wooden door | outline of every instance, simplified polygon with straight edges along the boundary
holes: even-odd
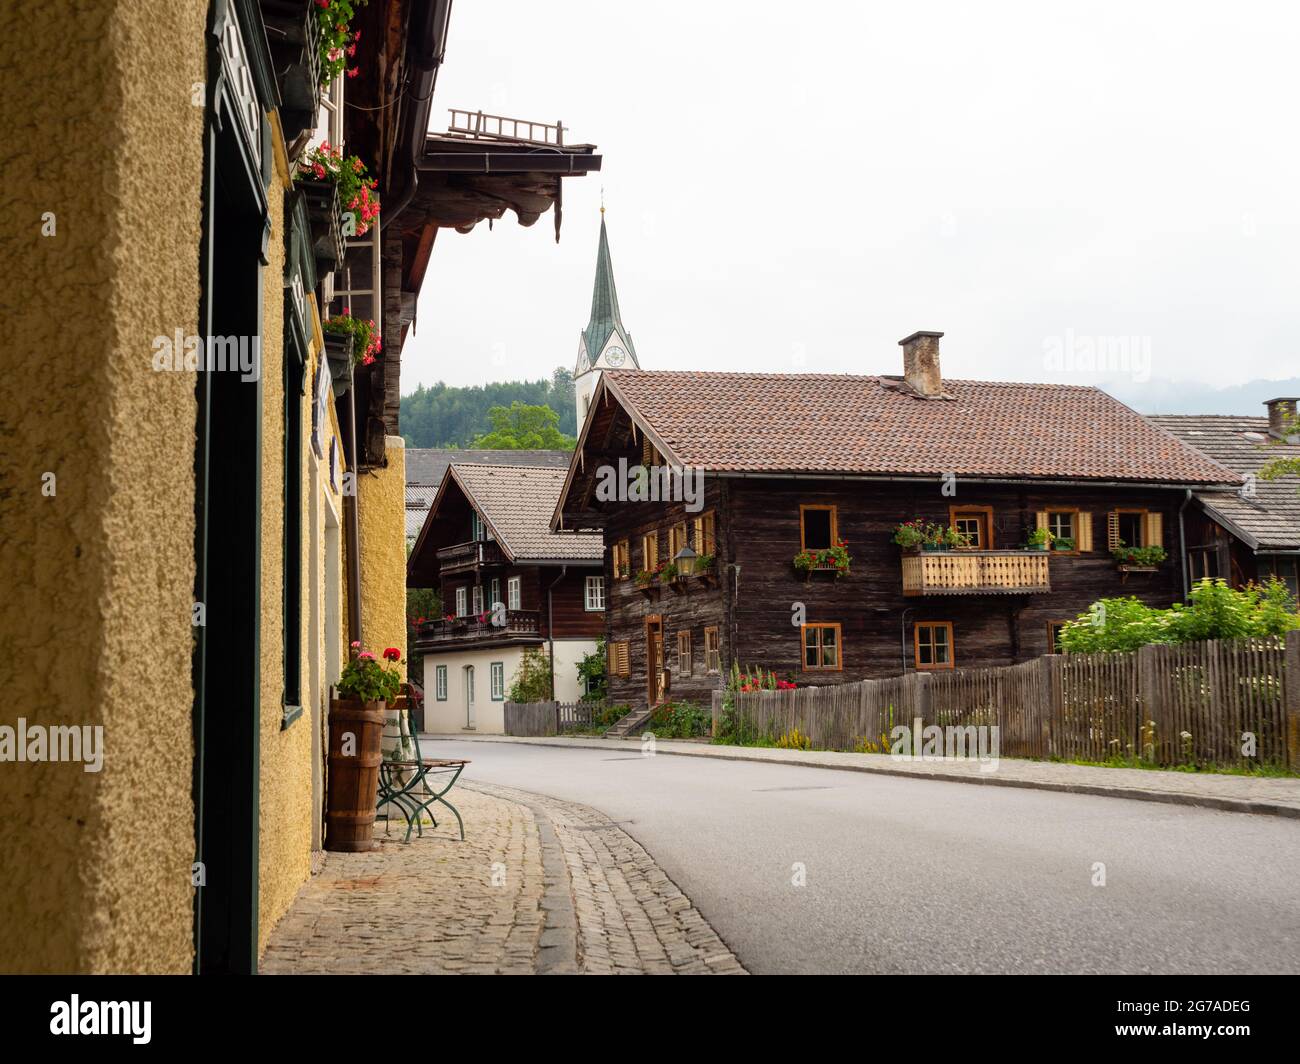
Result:
[[[655,705],[662,699],[661,676],[663,665],[663,641],[662,618],[656,614],[646,618],[646,642],[647,696],[649,705]]]

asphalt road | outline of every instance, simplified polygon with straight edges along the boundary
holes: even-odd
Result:
[[[585,803],[615,819],[655,857],[753,973],[1040,973],[1300,972],[1300,820],[1100,797],[921,780],[822,769],[660,756],[643,758],[635,744],[610,742],[608,750],[443,740],[437,755],[472,758],[464,777]],[[1094,885],[1096,863],[1105,864],[1105,886]]]

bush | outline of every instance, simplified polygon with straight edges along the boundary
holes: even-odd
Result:
[[[1300,627],[1300,619],[1285,583],[1273,577],[1266,585],[1252,584],[1241,590],[1230,588],[1223,579],[1198,581],[1192,589],[1189,604],[1176,604],[1168,609],[1157,609],[1143,604],[1134,597],[1103,599],[1062,629],[1058,640],[1066,653],[1085,653],[1134,651],[1145,645],[1181,643],[1204,640],[1275,636]]]
[[[711,712],[694,703],[684,702],[674,703],[670,702],[657,707],[651,715],[646,729],[659,738],[690,738],[703,736],[709,733],[711,725]]]
[[[544,652],[536,648],[528,648],[524,653],[519,667],[513,677],[508,694],[509,701],[520,703],[538,702],[551,700],[552,674],[549,661]]]

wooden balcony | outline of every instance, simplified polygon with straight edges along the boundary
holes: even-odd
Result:
[[[475,569],[487,565],[505,565],[505,559],[499,544],[490,540],[477,540],[442,548],[436,551],[441,573],[445,574]]]
[[[491,645],[509,642],[541,642],[540,611],[507,610],[504,625],[493,625],[490,612],[484,615],[487,619],[482,621],[475,615],[447,620],[443,618],[428,621],[418,626],[415,635],[415,651],[445,650],[453,646]]]
[[[1048,551],[1009,551],[953,550],[904,555],[902,559],[903,590],[906,596],[940,595],[1026,594],[1050,592]]]

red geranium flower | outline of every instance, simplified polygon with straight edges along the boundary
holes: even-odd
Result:
[[[393,647],[388,647],[383,652],[383,657],[387,660],[393,662],[400,660],[401,654],[400,649]]]

